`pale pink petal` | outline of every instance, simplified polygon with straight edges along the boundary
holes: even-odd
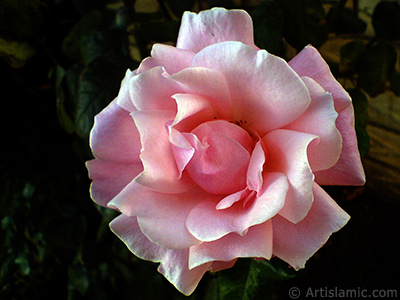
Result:
[[[170,194],[158,193],[135,182],[132,182],[110,202],[108,206],[114,208],[128,216],[137,216],[140,227],[143,233],[154,243],[165,248],[176,249],[183,249],[200,243],[200,241],[194,238],[188,231],[185,224],[189,212],[200,202],[207,198],[208,194],[198,188],[189,191],[184,193],[174,194]]]
[[[126,110],[130,112],[135,111],[136,109],[130,97],[129,87],[131,79],[137,74],[137,70],[133,72],[128,69],[126,72],[124,79],[122,80],[120,90],[117,98],[116,99],[117,104]]]
[[[238,42],[225,42],[207,47],[194,56],[192,62],[192,67],[204,67],[220,71],[225,76],[231,95],[234,121],[241,123],[244,127],[253,129],[262,136],[271,130],[283,127],[298,118],[307,108],[311,100],[308,90],[302,80],[284,60],[268,53],[264,50],[256,51],[251,47]]]
[[[173,74],[178,72],[190,66],[190,62],[195,53],[187,50],[179,49],[175,47],[167,45],[159,44],[154,44],[151,52],[151,56],[143,60],[138,69],[138,74],[146,71],[152,68],[159,66],[163,66],[168,74]]]
[[[251,226],[263,223],[276,215],[283,206],[288,188],[288,184],[286,176],[281,173],[267,173],[264,178],[264,184],[263,193],[258,197],[252,200],[250,204],[245,208],[241,202],[237,202],[227,209],[217,210],[216,205],[218,201],[216,197],[204,201],[198,204],[190,213],[187,219],[186,224],[189,232],[199,240],[208,242],[216,240],[230,233],[235,233],[243,236]]]
[[[256,191],[258,194],[263,184],[263,177],[262,173],[264,164],[266,159],[266,154],[263,148],[262,144],[263,144],[262,140],[259,140],[254,147],[253,152],[250,159],[249,166],[247,172],[247,187],[251,190]]]
[[[161,263],[158,269],[166,278],[169,281],[180,291],[185,295],[189,295],[194,291],[205,272],[211,267],[212,263],[208,263],[189,270],[188,266],[189,254],[189,249],[182,249],[178,250],[172,249],[167,249],[159,246],[153,243],[142,233],[135,217],[129,217],[124,215],[120,215],[110,223],[110,228],[126,245],[136,256],[142,259]]]
[[[130,182],[143,170],[142,163],[127,163],[127,164],[104,161],[98,159],[94,159],[86,162],[86,166],[89,172],[89,178],[93,180],[90,187],[90,194],[92,199],[98,204],[103,206],[107,206],[108,202],[112,199]]]
[[[321,170],[327,169],[335,165],[339,158],[342,148],[342,138],[339,131],[336,127],[335,121],[336,121],[338,115],[334,108],[334,104],[331,94],[327,92],[317,83],[312,79],[308,77],[302,77],[303,80],[308,88],[309,89],[312,101],[305,113],[296,120],[284,128],[288,129],[313,134],[319,137],[318,142],[310,145],[308,149],[308,155],[311,168],[314,172]]]
[[[199,14],[189,12],[185,12],[182,17],[182,21],[177,42],[177,48],[185,49],[190,51],[197,52],[209,45],[226,41],[239,41],[245,44],[248,44],[256,49],[258,48],[254,45],[253,30],[253,26],[251,18],[248,13],[243,10],[228,10],[221,8],[213,8],[213,9],[200,12]]]
[[[221,200],[218,203],[215,208],[218,210],[225,209],[229,208],[230,207],[235,203],[239,201],[244,199],[244,197],[248,197],[251,192],[246,188],[246,189],[236,192],[225,197]]]
[[[272,219],[273,235],[273,254],[277,256],[292,265],[296,270],[304,267],[307,260],[321,247],[322,247],[332,233],[337,231],[343,227],[349,219],[349,215],[338,206],[329,195],[325,193],[319,185],[315,184],[313,188],[315,199],[310,211],[307,215],[301,222],[294,224],[286,219],[278,215]]]
[[[181,178],[182,174],[188,163],[194,155],[195,149],[188,140],[197,140],[192,134],[182,133],[177,130],[170,125],[167,126],[169,133],[169,139],[171,146],[175,159],[179,173],[179,178]],[[187,139],[188,135],[192,135],[191,139]]]
[[[211,266],[209,271],[216,272],[230,268],[234,266],[237,260],[237,258],[230,261],[214,261]]]
[[[361,160],[358,149],[356,134],[354,128],[354,117],[353,106],[349,106],[341,112],[340,111],[336,124],[343,138],[343,146],[341,154],[337,163],[331,168],[323,171],[315,172],[315,180],[318,184],[325,185],[364,185],[366,180]]]
[[[162,66],[151,69],[147,71],[132,77],[130,81],[129,90],[132,101],[137,110],[143,111],[148,110],[171,110],[176,111],[176,102],[170,97],[178,92],[176,83],[168,78],[168,74]]]
[[[95,157],[105,161],[111,161],[121,163],[138,163],[141,146],[140,141],[139,134],[134,122],[128,111],[120,107],[115,100],[95,117],[95,122],[90,134],[90,146]]]
[[[215,241],[202,243],[202,244],[191,247],[189,251],[189,268],[193,268],[212,261],[231,261],[236,258],[245,257],[261,257],[266,259],[270,259],[272,255],[273,240],[272,227],[272,221],[270,220],[261,224],[250,227],[246,234],[242,236],[235,233],[231,233]]]
[[[216,115],[215,111],[212,106],[209,100],[200,95],[192,94],[175,94],[173,97],[177,103],[177,107],[178,111],[172,126],[180,131],[189,132],[195,128],[202,123],[213,120]]]
[[[222,73],[212,69],[199,67],[197,68],[187,68],[171,76],[170,79],[175,81],[179,85],[182,90],[182,93],[189,93],[199,95],[208,100],[215,112],[215,117],[228,120],[232,118],[231,98],[227,83]]]
[[[284,129],[278,129],[267,134],[263,139],[268,154],[268,158],[264,165],[264,171],[275,172],[280,172],[285,173],[289,181],[289,190],[286,199],[285,205],[279,213],[292,222],[296,223],[302,220],[307,214],[313,202],[313,194],[312,189],[314,178],[312,171],[308,162],[307,149],[310,143],[318,137],[313,135]]]
[[[309,45],[308,45],[288,63],[300,76],[304,76],[312,78],[326,90],[332,94],[335,104],[335,108],[337,112],[341,111],[351,104],[351,99],[348,93],[344,89],[341,85],[333,76],[328,65],[325,61],[321,56],[317,49]]]
[[[191,145],[195,150],[193,157],[187,164],[186,169],[192,178],[198,185],[211,194],[229,194],[245,188],[246,182],[246,172],[250,157],[248,150],[251,146],[252,140],[245,130],[231,123],[224,121],[212,121],[201,124],[191,132],[196,135],[201,143],[197,142]]]
[[[143,164],[144,170],[135,180],[135,181],[156,191],[167,193],[179,193],[188,190],[191,186],[188,178],[184,176],[181,178],[169,140],[168,131],[166,127],[166,123],[172,120],[175,116],[175,112],[163,110],[165,111],[141,111],[133,112],[132,116],[140,133],[142,149],[140,157]]]

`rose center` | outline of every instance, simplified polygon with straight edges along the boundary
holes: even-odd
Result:
[[[254,146],[253,140],[246,130],[230,122],[221,120],[216,120],[201,124],[190,132],[198,138],[198,144],[192,145],[195,149],[195,153],[189,163],[187,164],[186,169],[194,181],[201,187],[208,192],[214,194],[230,194],[246,188],[246,175],[251,153]]]

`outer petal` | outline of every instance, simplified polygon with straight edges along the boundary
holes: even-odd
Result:
[[[237,258],[244,257],[260,257],[270,259],[272,255],[272,243],[273,239],[272,232],[272,223],[270,219],[264,223],[251,227],[246,234],[247,235],[241,236],[235,233],[231,233],[215,241],[203,243],[199,245],[190,248],[189,257],[189,268],[193,268],[212,261],[231,261]]]
[[[182,70],[190,65],[191,60],[195,53],[191,51],[176,48],[172,46],[160,44],[154,44],[151,53],[151,57],[146,58],[140,65],[138,69],[138,74],[146,71],[152,68],[159,66],[163,66],[168,73],[169,74],[173,74],[178,72]]]
[[[98,204],[103,206],[107,206],[108,202],[112,199],[130,182],[143,170],[142,163],[135,163],[123,164],[95,159],[87,162],[86,165],[89,172],[89,176],[93,181],[90,188],[90,194],[92,199]]]
[[[296,119],[306,110],[311,100],[308,90],[300,78],[284,60],[268,53],[264,50],[256,51],[249,46],[236,42],[225,42],[207,47],[195,55],[192,61],[192,67],[206,67],[220,71],[225,76],[231,95],[234,120],[238,122],[242,121],[248,127],[263,135],[271,130],[283,127]]]
[[[137,70],[133,72],[128,69],[124,78],[121,83],[121,87],[118,96],[116,100],[118,105],[130,112],[134,111],[136,110],[130,97],[129,87],[131,79],[137,74]]]
[[[169,140],[166,123],[174,118],[175,113],[171,111],[140,111],[131,113],[140,133],[142,148],[140,157],[143,164],[144,170],[135,180],[135,181],[156,191],[167,193],[179,193],[188,190],[191,186],[187,177],[180,177],[180,173],[176,164],[173,152]]]
[[[313,199],[312,184],[313,186],[314,176],[308,162],[307,151],[308,145],[318,137],[308,134],[283,129],[279,129],[269,133],[263,138],[268,154],[268,158],[265,164],[264,171],[279,172],[286,174],[290,184],[289,190],[286,199],[285,205],[279,213],[284,217],[294,223],[301,221],[307,214],[312,205]]]
[[[354,128],[354,114],[352,105],[347,107],[347,108],[340,112],[336,123],[343,139],[343,146],[341,154],[337,163],[332,168],[315,173],[315,180],[318,184],[325,185],[361,185],[365,184],[365,175],[359,154],[356,135]]]
[[[137,216],[140,227],[143,233],[154,243],[162,247],[173,249],[183,249],[200,243],[200,241],[194,238],[188,231],[185,224],[189,212],[200,202],[204,200],[207,196],[205,192],[198,188],[181,194],[169,194],[159,193],[140,185],[133,181],[116,197],[109,203],[110,207],[116,208],[124,214],[128,216]]]
[[[185,295],[189,295],[194,291],[205,272],[211,267],[212,263],[208,263],[189,270],[188,265],[189,256],[188,249],[175,250],[162,248],[148,240],[146,236],[142,233],[135,217],[128,217],[124,215],[121,215],[113,220],[110,225],[111,229],[126,245],[135,255],[142,259],[157,262],[161,262],[160,266],[158,270],[179,290]]]
[[[302,78],[309,90],[312,100],[311,104],[303,115],[298,119],[284,128],[313,134],[319,137],[318,144],[316,143],[309,146],[308,153],[309,161],[313,172],[330,168],[338,161],[342,148],[342,139],[339,131],[336,127],[335,122],[338,115],[334,108],[334,103],[331,94],[327,92],[311,78],[305,77]]]
[[[95,117],[95,122],[90,134],[90,146],[95,157],[102,160],[123,163],[138,163],[141,145],[138,131],[129,112],[120,107],[115,100]]]
[[[189,12],[185,12],[183,16],[177,43],[177,48],[189,50],[197,52],[209,45],[226,41],[238,41],[251,46],[256,49],[258,48],[254,45],[253,30],[253,26],[251,18],[248,13],[242,10],[228,10],[221,8],[213,8],[213,9],[200,12],[199,14]]]
[[[312,78],[326,90],[332,94],[335,104],[335,108],[337,112],[341,111],[351,104],[351,99],[349,95],[335,78],[332,74],[328,65],[317,50],[313,47],[309,45],[305,47],[302,51],[289,62],[289,65],[301,76],[306,76]]]
[[[273,254],[286,261],[296,269],[304,268],[306,260],[311,257],[320,247],[322,247],[332,233],[342,228],[350,218],[348,214],[344,211],[315,183],[313,188],[315,199],[311,209],[305,218],[301,222],[294,224],[279,215],[273,218]]]
[[[216,209],[216,199],[212,199],[204,201],[197,205],[190,213],[187,219],[186,225],[190,233],[198,239],[207,242],[214,241],[232,232],[234,232],[240,235],[245,235],[249,227],[265,222],[277,214],[283,206],[288,187],[288,183],[286,177],[280,173],[268,173],[264,179],[264,184],[265,188],[260,197],[255,198],[249,206],[244,208],[242,202],[237,202],[228,208],[221,210]]]

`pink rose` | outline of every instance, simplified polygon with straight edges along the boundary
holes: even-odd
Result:
[[[349,95],[333,77],[327,65],[315,48],[308,46],[289,63],[256,47],[253,41],[253,31],[251,17],[244,11],[215,8],[198,14],[184,13],[176,47],[158,44],[153,47],[151,57],[145,59],[136,71],[127,71],[117,98],[97,116],[91,133],[90,144],[96,159],[86,162],[92,182],[91,195],[96,203],[116,209],[122,213],[110,225],[113,232],[140,258],[160,263],[159,271],[184,294],[191,295],[206,270],[216,271],[232,267],[239,256],[269,259],[275,255],[298,270],[325,243],[331,234],[344,226],[350,218],[319,185],[364,185],[365,178],[358,151],[354,127],[353,107]]]

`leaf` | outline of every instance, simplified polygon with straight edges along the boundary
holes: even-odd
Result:
[[[287,264],[275,259],[268,261],[265,260],[257,261],[253,259],[239,259],[234,267],[217,273],[218,278],[219,300],[247,300],[268,299],[268,295],[272,295],[275,280],[280,280],[292,278],[294,277],[296,271],[289,269]]]
[[[377,4],[372,17],[372,23],[377,37],[379,38],[391,40],[400,40],[400,3],[393,1],[382,1]]]
[[[250,12],[254,25],[254,32],[255,44],[259,46],[261,49],[265,49],[269,52],[276,55],[281,54],[282,50],[282,39],[283,33],[284,17],[282,12],[280,8],[276,3],[270,2],[264,2],[255,9]]]
[[[350,8],[344,7],[339,4],[334,7],[328,12],[327,16],[327,20],[329,28],[329,31],[338,34],[361,34],[365,32],[367,25],[364,21],[357,17]]]
[[[89,285],[89,278],[86,267],[84,265],[80,264],[74,264],[68,268],[68,275],[70,282],[73,286],[81,295],[85,295],[88,289]]]
[[[327,28],[324,23],[325,12],[320,0],[279,0],[277,3],[279,4],[283,12],[285,21],[284,32],[284,36],[289,44],[299,51],[303,49],[307,44],[311,44],[317,48],[325,42],[327,38]]]
[[[359,40],[355,40],[357,41],[352,41],[348,43],[341,47],[340,52],[340,73],[344,75],[345,77],[348,76],[353,75],[356,71],[357,64],[359,63],[361,57],[365,50],[365,47],[363,42]]]
[[[357,72],[358,70],[358,82],[361,88],[363,88],[367,93],[373,97],[377,96],[384,91],[387,82],[391,76],[395,68],[395,64],[397,59],[397,52],[393,45],[380,41],[368,47],[362,56],[358,65]]]
[[[118,95],[120,84],[128,68],[134,66],[134,62],[123,58],[117,62],[112,59],[104,57],[98,57],[87,66],[83,71],[81,75],[77,101],[75,125],[77,134],[83,138],[87,138],[93,125],[94,117]]]
[[[353,89],[348,91],[352,99],[354,108],[355,120],[355,127],[357,138],[358,146],[360,153],[361,157],[365,156],[368,152],[370,147],[370,140],[369,135],[366,129],[368,124],[369,118],[368,109],[369,105],[367,96],[359,89]]]
[[[396,70],[395,69],[390,78],[390,82],[391,88],[392,89],[396,96],[400,96],[400,72]]]

